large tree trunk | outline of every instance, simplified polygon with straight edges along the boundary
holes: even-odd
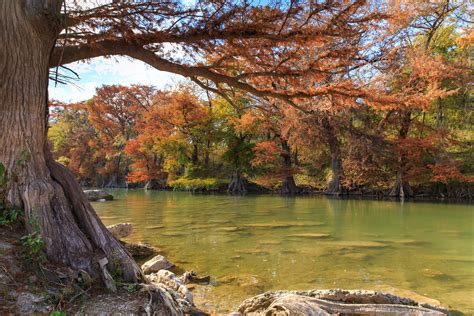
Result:
[[[343,177],[343,171],[341,155],[340,144],[339,140],[336,135],[334,128],[329,121],[327,117],[323,117],[321,122],[324,131],[325,137],[328,143],[331,156],[331,163],[332,177],[327,189],[325,193],[329,195],[341,195],[346,193],[347,191],[343,186],[341,182]]]
[[[291,149],[287,141],[281,138],[282,151],[281,155],[283,159],[283,172],[284,174],[280,190],[280,194],[285,195],[292,195],[297,193],[298,191],[292,172],[293,172],[292,168],[293,166],[291,154]]]
[[[97,277],[99,270],[97,260],[107,257],[109,264],[107,268],[122,272],[123,280],[135,281],[142,276],[140,269],[126,250],[107,230],[93,210],[71,172],[53,160],[47,148],[47,129],[48,115],[47,98],[49,57],[58,32],[54,27],[62,1],[46,0],[42,1],[0,0],[0,42],[2,46],[0,53],[0,161],[6,166],[9,183],[6,192],[6,204],[24,209],[29,230],[38,229],[45,244],[45,253],[51,261],[67,265],[73,268],[86,270]]]
[[[398,167],[396,180],[394,185],[390,191],[388,196],[402,198],[409,197],[413,196],[413,192],[408,182],[404,178],[407,162],[407,158],[403,151],[399,149],[400,151],[398,159]],[[399,142],[401,143],[405,140],[408,135],[409,130],[411,123],[411,111],[401,111],[400,115],[400,119]]]

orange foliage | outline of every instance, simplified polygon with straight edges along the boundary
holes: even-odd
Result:
[[[272,140],[270,141],[263,141],[256,144],[254,148],[255,157],[252,161],[252,166],[273,165],[278,164],[282,152],[276,141]]]

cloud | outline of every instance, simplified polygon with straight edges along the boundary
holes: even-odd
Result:
[[[103,85],[118,84],[125,85],[138,84],[153,85],[159,88],[164,88],[172,86],[184,78],[170,73],[159,71],[147,65],[143,62],[124,57],[118,57],[108,58],[100,57],[92,59],[88,62],[76,62],[67,66],[79,74],[80,80],[72,84],[63,85],[58,83],[55,87],[55,83],[50,81],[49,92],[50,99],[55,99],[64,102],[75,102],[89,99],[95,94],[95,88]]]

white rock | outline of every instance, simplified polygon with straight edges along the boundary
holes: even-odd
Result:
[[[47,299],[45,297],[31,293],[27,292],[22,292],[24,293],[19,294],[17,298],[17,305],[21,314],[37,314],[35,313],[44,314],[48,314],[53,310],[52,306],[47,303]]]
[[[161,255],[157,255],[148,261],[144,263],[141,267],[144,273],[147,274],[157,272],[160,270],[166,270],[171,268],[174,267],[174,264],[168,261],[165,257]]]
[[[146,276],[147,281],[151,282],[153,284],[160,284],[176,292],[183,299],[192,304],[193,304],[193,297],[191,292],[185,285],[183,281],[172,272],[167,270],[161,270]]]

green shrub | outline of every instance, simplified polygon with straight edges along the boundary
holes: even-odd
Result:
[[[180,178],[175,180],[169,181],[169,186],[174,190],[197,191],[216,191],[225,188],[228,182],[220,179],[213,178],[195,179]]]
[[[7,182],[6,169],[4,165],[0,162],[0,188],[6,186]]]
[[[23,247],[26,258],[31,261],[36,262],[41,262],[44,258],[42,254],[42,250],[43,250],[45,245],[40,233],[35,231],[20,238],[21,243]]]
[[[130,293],[134,293],[138,291],[139,289],[139,288],[138,284],[128,284],[127,288],[127,292]]]
[[[3,213],[2,215],[0,211],[0,226],[3,225],[8,225],[14,222],[19,219],[20,216],[22,216],[22,212],[21,210],[11,209],[7,209],[3,211]]]
[[[29,220],[29,225],[31,226],[32,232],[28,234],[21,237],[20,239],[26,259],[32,262],[40,263],[45,260],[45,258],[42,253],[45,246],[44,240],[42,238],[40,231],[39,225],[36,219],[33,218]]]

